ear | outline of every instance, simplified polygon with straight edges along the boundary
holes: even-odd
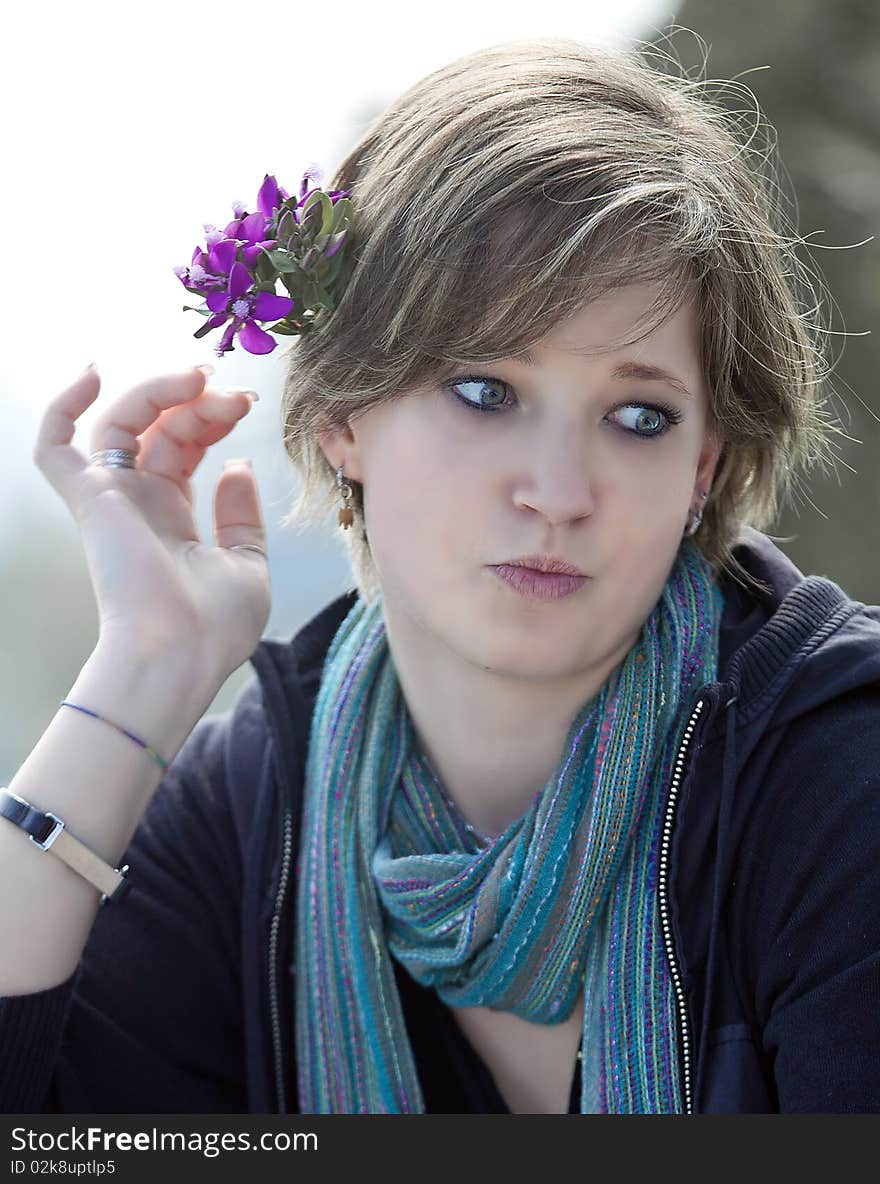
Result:
[[[723,447],[722,440],[707,432],[704,439],[704,443],[700,455],[695,482],[695,493],[700,490],[710,492],[715,472]]]
[[[334,471],[343,465],[345,477],[362,482],[360,448],[348,422],[344,428],[323,427],[318,429],[317,434],[320,447]]]

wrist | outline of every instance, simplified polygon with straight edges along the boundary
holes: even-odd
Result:
[[[190,689],[197,694],[203,689],[213,688],[213,694],[223,683],[222,677],[215,676],[210,660],[195,644],[148,641],[130,632],[118,633],[104,629],[99,635],[89,661],[103,668],[117,666],[141,680],[150,679],[154,681],[172,685],[177,693]]]
[[[204,667],[198,656],[181,648],[164,651],[149,651],[127,638],[117,640],[110,634],[100,638],[76,682],[64,699],[96,713],[120,728],[131,732],[169,764],[222,685]],[[120,742],[134,746],[130,739],[120,736]],[[96,720],[95,727],[107,727],[105,723]]]

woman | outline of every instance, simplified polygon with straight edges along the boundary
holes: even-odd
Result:
[[[98,914],[94,889],[5,826],[4,1109],[104,1111],[701,1113],[880,1110],[880,1030],[874,1005],[880,964],[877,797],[880,620],[827,578],[803,576],[763,532],[803,468],[828,459],[833,433],[816,395],[823,359],[787,278],[796,264],[791,241],[773,230],[764,190],[717,108],[636,56],[544,40],[485,49],[429,75],[381,114],[335,174],[359,215],[359,252],[338,306],[290,351],[284,401],[285,448],[305,480],[294,520],[343,498],[355,528],[344,532],[356,583],[286,644],[259,640],[269,607],[262,521],[252,474],[234,465],[215,494],[216,549],[202,548],[192,525],[189,478],[207,446],[226,435],[247,407],[191,374],[152,379],[107,407],[93,429],[93,453],[131,449],[134,471],[109,473],[70,448],[74,420],[98,393],[94,374],[86,374],[47,411],[35,456],[82,525],[101,612],[101,640],[69,698],[102,718],[61,711],[9,788],[35,810],[56,813],[107,862],[130,864],[134,891]],[[201,718],[223,679],[249,655],[257,673],[229,714]],[[175,758],[157,774],[106,721]]]

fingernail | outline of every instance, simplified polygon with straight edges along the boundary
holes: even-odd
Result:
[[[81,374],[83,376],[92,371],[96,370],[98,364],[94,361],[89,363],[87,367],[85,367]]]
[[[257,391],[249,388],[244,388],[242,392],[247,395],[250,399],[252,403],[259,401],[260,397]]]
[[[250,458],[233,458],[225,461],[224,464],[224,470],[229,468],[234,465],[243,464],[252,469],[252,462]]]
[[[202,364],[198,364],[195,368],[201,370],[207,377],[215,373],[215,369],[213,365],[209,363]]]

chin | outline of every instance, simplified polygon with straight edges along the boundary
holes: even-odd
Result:
[[[522,626],[494,627],[492,622],[478,632],[468,629],[466,634],[448,638],[448,644],[470,663],[484,670],[524,679],[542,679],[563,677],[571,673],[572,648],[570,639],[542,639],[533,633],[524,633]]]

